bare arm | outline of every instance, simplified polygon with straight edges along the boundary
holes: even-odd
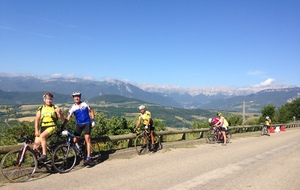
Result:
[[[57,114],[58,118],[63,120],[64,118],[64,116],[61,109],[60,108],[56,108],[55,111]]]
[[[91,108],[90,107],[90,112],[92,120],[93,119],[95,119],[95,113],[93,109]]]
[[[39,136],[39,125],[41,116],[39,110],[36,114],[35,123],[34,127],[35,125],[35,136]]]

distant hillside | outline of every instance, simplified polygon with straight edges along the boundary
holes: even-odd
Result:
[[[42,97],[45,92],[7,92],[0,90],[0,105],[20,105],[37,104],[41,104],[43,103],[43,99]],[[70,96],[59,94],[55,94],[54,101],[56,103],[67,103],[72,101],[72,97]]]
[[[223,99],[217,99],[209,102],[198,107],[198,108],[203,109],[214,109],[218,107],[220,111],[221,110],[225,110],[240,111],[242,110],[242,105],[243,101],[245,101],[246,107],[246,111],[256,111],[260,112],[261,108],[265,106],[266,105],[271,104],[277,107],[284,105],[290,101],[294,99],[296,99],[300,97],[300,90],[299,86],[294,88],[280,89],[273,90],[275,89],[264,90],[254,94],[252,94],[245,96],[237,96],[229,98]]]
[[[97,81],[74,78],[55,78],[45,79],[32,76],[10,76],[0,75],[0,90],[2,90],[1,100],[0,104],[14,104],[12,103],[28,104],[41,101],[41,96],[46,90],[54,93],[56,97],[55,100],[56,103],[73,101],[71,95],[73,91],[82,91],[82,100],[97,101],[97,97],[104,95],[117,95],[145,102],[164,106],[189,109],[192,108],[235,111],[242,112],[242,102],[246,101],[246,112],[259,112],[266,104],[272,104],[278,107],[283,105],[291,99],[298,98],[300,93],[300,87],[292,87],[282,86],[282,89],[278,86],[273,89],[268,89],[250,94],[244,94],[247,92],[251,92],[249,90],[238,92],[238,90],[233,91],[228,88],[219,90],[216,88],[212,88],[210,93],[209,89],[203,89],[203,94],[200,89],[185,91],[181,88],[173,88],[169,87],[165,89],[161,88],[147,88],[149,91],[144,90],[132,84],[116,80],[102,81]],[[29,94],[18,95],[18,92],[28,93]],[[10,94],[5,94],[5,93],[14,92]],[[112,99],[117,97],[111,97]]]

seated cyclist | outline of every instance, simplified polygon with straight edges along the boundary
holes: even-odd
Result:
[[[223,135],[224,139],[224,143],[222,145],[226,146],[226,141],[227,141],[226,137],[226,133],[227,127],[225,124],[225,119],[220,112],[218,113],[217,114],[219,120],[215,125],[217,128],[218,126],[220,130]]]
[[[40,106],[37,111],[36,113],[35,124],[34,123],[35,129],[35,142],[33,148],[36,153],[40,145],[42,146],[42,150],[41,155],[38,160],[41,161],[45,161],[47,158],[46,152],[47,142],[47,138],[55,132],[56,132],[58,126],[57,123],[58,119],[64,119],[64,115],[62,114],[62,110],[53,104],[53,99],[54,97],[52,93],[46,93],[43,95],[44,105]]]
[[[143,105],[139,106],[140,113],[136,125],[135,130],[139,127],[142,122],[144,129],[149,129],[150,133],[151,141],[151,146],[150,151],[154,151],[154,141],[153,132],[154,130],[153,121],[151,117],[151,113],[148,111],[147,111],[145,106]],[[147,146],[146,143],[146,139],[144,139],[143,149],[144,148]]]

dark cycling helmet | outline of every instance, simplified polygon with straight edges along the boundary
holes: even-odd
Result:
[[[54,95],[51,93],[48,92],[43,95],[43,99],[47,98],[52,99],[54,98]]]
[[[72,97],[77,96],[81,97],[81,93],[78,91],[76,91],[72,93]]]

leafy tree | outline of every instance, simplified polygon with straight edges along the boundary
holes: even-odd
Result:
[[[206,128],[210,128],[210,125],[208,121],[202,122],[193,121],[191,127],[190,125],[190,129],[195,129]]]
[[[260,123],[264,121],[266,116],[269,116],[272,120],[272,122],[274,122],[277,120],[275,119],[276,107],[274,105],[270,104],[266,105],[266,106],[262,108],[261,112],[261,116],[259,120],[260,122]]]
[[[227,117],[225,117],[229,124],[229,126],[235,126],[242,125],[243,121],[242,117],[238,115],[234,114],[232,115],[231,115]]]
[[[291,102],[286,104],[278,109],[278,113],[277,117],[279,122],[283,123],[285,122],[289,122],[293,121],[293,117],[298,118],[300,118],[300,98],[296,99]]]
[[[33,139],[34,139],[34,124],[33,122],[23,121],[24,122],[19,122],[17,125],[9,126],[4,127],[2,132],[0,135],[0,146],[16,144],[16,140],[20,133],[24,133],[27,136]]]

